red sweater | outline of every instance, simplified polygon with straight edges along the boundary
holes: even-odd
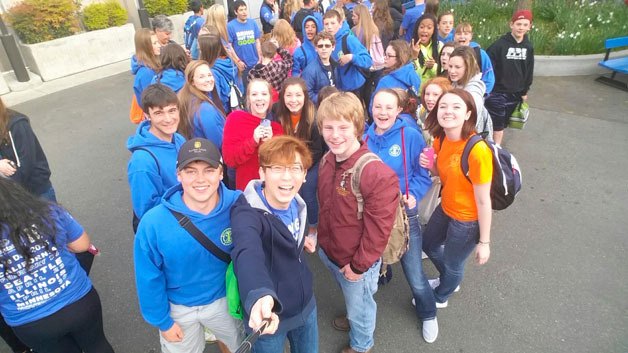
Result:
[[[259,179],[258,145],[253,138],[253,131],[260,123],[261,119],[245,111],[234,111],[228,115],[225,125],[223,136],[222,153],[224,161],[226,165],[236,170],[236,188],[243,191],[250,180]],[[273,136],[282,135],[283,131],[281,125],[275,122],[271,122],[271,126],[273,131]]]
[[[318,243],[332,262],[341,268],[349,263],[354,273],[364,273],[380,258],[387,244],[394,223],[395,213],[399,203],[400,192],[398,179],[394,171],[382,162],[377,161],[367,164],[362,171],[360,186],[364,200],[364,208],[362,221],[357,219],[357,201],[351,190],[351,175],[347,176],[344,183],[345,189],[341,189],[342,174],[353,166],[359,157],[368,151],[366,144],[362,144],[359,150],[342,163],[337,163],[332,153],[327,153],[323,158],[326,163],[319,168],[318,190],[319,206],[320,211],[318,229]]]

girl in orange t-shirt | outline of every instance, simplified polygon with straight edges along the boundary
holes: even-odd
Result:
[[[429,282],[434,289],[437,308],[443,308],[447,306],[449,296],[456,290],[463,278],[465,261],[475,248],[477,264],[486,264],[490,255],[491,202],[490,197],[490,190],[493,168],[491,151],[487,144],[479,143],[471,151],[469,157],[469,180],[463,175],[460,159],[466,143],[475,132],[477,115],[473,97],[467,92],[461,89],[453,89],[440,97],[436,105],[427,117],[426,127],[435,138],[434,144],[435,152],[438,156],[433,166],[429,168],[433,175],[440,175],[443,187],[441,193],[442,201],[431,216],[423,237],[423,249],[440,273],[440,277]],[[427,156],[423,152],[420,156],[420,165],[427,168],[429,164]]]

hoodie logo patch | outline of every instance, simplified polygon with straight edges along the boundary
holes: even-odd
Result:
[[[231,228],[227,228],[223,230],[220,236],[220,240],[223,245],[228,246],[232,244],[232,233]]]
[[[390,147],[388,152],[390,156],[395,157],[396,157],[400,156],[401,152],[401,147],[397,144],[395,144]]]

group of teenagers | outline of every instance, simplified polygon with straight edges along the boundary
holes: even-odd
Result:
[[[332,320],[333,328],[349,332],[348,345],[341,352],[369,352],[374,345],[377,305],[373,296],[377,290],[382,258],[400,199],[409,218],[410,248],[401,260],[424,341],[432,343],[438,338],[437,308],[447,308],[449,297],[460,289],[465,262],[473,252],[479,265],[487,262],[490,256],[492,153],[487,144],[475,144],[469,155],[469,174],[463,175],[459,159],[469,138],[477,133],[497,142],[515,105],[525,99],[532,80],[533,52],[526,34],[533,18],[530,10],[516,10],[510,24],[512,30],[485,51],[473,44],[470,24],[454,26],[451,12],[437,18],[430,12],[415,14],[426,5],[419,1],[405,13],[417,16],[407,24],[402,19],[398,35],[384,36],[373,23],[379,0],[371,8],[355,3],[350,13],[354,26],[350,29],[341,0],[323,14],[317,13],[318,4],[310,1],[292,15],[293,24],[275,14],[279,6],[266,1],[261,14],[265,37],[248,15],[246,3],[234,1],[234,19],[226,23],[224,8],[213,4],[196,39],[198,60],[190,60],[179,44],[141,45],[158,41],[159,28],[136,37],[136,59],[149,56],[144,48],[152,48],[157,66],[150,84],[138,91],[138,75],[134,84],[145,118],[127,144],[132,155],[127,168],[133,207],[138,224],[135,241],[135,273],[141,311],[146,321],[159,329],[163,352],[203,352],[205,330],[214,334],[223,352],[235,351],[243,336],[267,323],[252,352],[281,352],[287,339],[293,352],[318,352],[317,306],[305,253],[316,252],[342,290],[347,314]],[[229,265],[191,236],[190,223],[218,248],[230,254],[244,312],[244,331],[238,319],[229,317],[224,276]],[[442,184],[441,201],[425,225],[419,221],[418,206],[437,176]],[[431,259],[441,276],[428,280],[422,269],[422,251]],[[352,184],[352,175],[370,152],[380,158],[361,166],[359,183]],[[233,86],[242,88],[244,107],[233,105]],[[449,33],[441,33],[439,22],[446,22]],[[433,147],[435,162],[423,149]],[[438,37],[453,37],[453,42],[441,43]],[[180,52],[175,60],[170,56],[173,50]]]
[[[306,253],[316,253],[342,290],[347,314],[331,320],[335,329],[349,332],[348,345],[341,352],[370,352],[374,345],[377,305],[375,301],[382,259],[400,200],[409,219],[410,246],[401,263],[424,340],[432,344],[438,337],[437,309],[447,307],[450,296],[461,288],[465,262],[472,252],[480,265],[490,258],[492,153],[486,144],[475,144],[469,155],[467,176],[460,169],[460,157],[469,138],[479,133],[500,143],[511,112],[525,98],[532,82],[533,50],[526,34],[533,20],[529,10],[516,10],[510,22],[511,30],[486,49],[474,49],[470,24],[453,27],[453,14],[432,14],[433,2],[418,1],[399,18],[398,32],[385,33],[389,21],[380,17],[382,7],[394,12],[385,0],[357,4],[340,0],[321,15],[316,2],[305,0],[302,8],[292,7],[291,21],[270,16],[265,43],[242,0],[233,4],[234,19],[227,23],[224,9],[216,4],[206,10],[199,32],[190,49],[171,42],[172,24],[164,15],[155,17],[152,30],[138,30],[132,63],[134,100],[143,113],[135,134],[126,142],[131,154],[127,169],[133,209],[135,279],[143,319],[159,329],[162,352],[203,352],[208,331],[214,335],[222,352],[235,352],[245,334],[262,327],[264,331],[252,348],[253,352],[281,352],[287,339],[293,352],[319,352],[317,305]],[[95,250],[82,226],[57,202],[46,157],[26,117],[0,103],[0,307],[2,336],[15,352],[114,352],[103,331],[101,302],[88,276],[89,260],[80,259]],[[230,262],[238,281],[243,320],[229,315],[224,278]],[[437,176],[442,184],[440,202],[425,225],[419,221],[418,206]],[[435,265],[440,277],[428,279],[422,269],[422,250]],[[199,234],[213,244],[213,252],[197,238]],[[379,157],[364,164],[369,153]],[[360,177],[355,184],[352,179],[358,168]],[[228,261],[213,254],[226,253]],[[430,145],[435,154],[423,152]]]

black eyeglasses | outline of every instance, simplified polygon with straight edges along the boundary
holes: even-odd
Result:
[[[326,48],[328,49],[332,47],[332,45],[330,44],[319,44],[318,43],[317,48],[323,49],[321,48]]]

